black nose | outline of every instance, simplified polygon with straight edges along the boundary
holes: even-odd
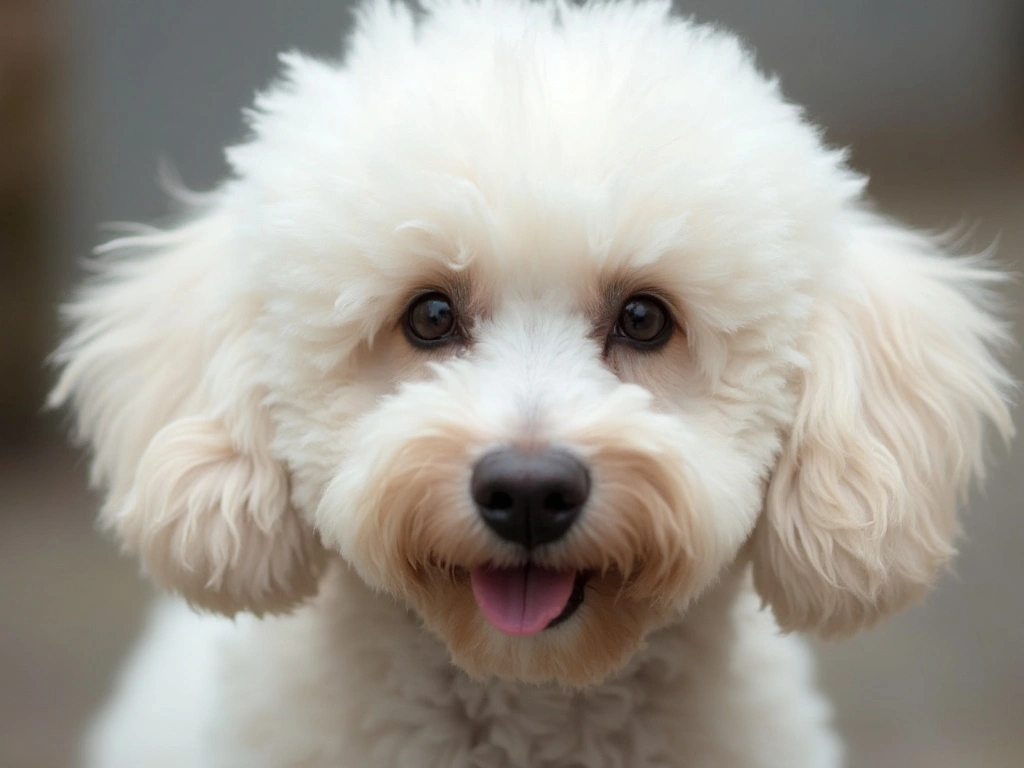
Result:
[[[483,456],[474,467],[471,480],[471,493],[481,516],[490,528],[504,539],[532,548],[557,540],[566,533],[576,520],[589,495],[590,481],[586,466],[566,451],[558,450],[527,451],[510,448],[496,451]]]

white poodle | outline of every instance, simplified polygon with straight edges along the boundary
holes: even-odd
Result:
[[[953,554],[958,499],[980,467],[988,426],[1009,437],[1008,376],[994,355],[1007,335],[986,309],[996,274],[868,210],[864,185],[730,35],[670,17],[668,2],[569,4],[561,0],[432,0],[423,17],[381,0],[365,8],[344,63],[286,56],[286,76],[250,112],[252,139],[228,152],[233,174],[180,229],[131,235],[109,245],[100,275],[68,311],[75,327],[57,355],[63,372],[52,402],[71,405],[105,499],[100,518],[158,584],[186,598],[160,604],[115,696],[89,737],[87,765],[103,768],[555,768],[832,768],[843,761],[803,643],[788,630],[845,636],[921,598]]]

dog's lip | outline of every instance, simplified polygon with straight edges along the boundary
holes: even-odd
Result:
[[[586,571],[578,571],[576,575],[573,590],[565,607],[561,613],[548,623],[544,630],[549,630],[563,623],[575,614],[583,603],[585,598],[585,590],[591,574]]]

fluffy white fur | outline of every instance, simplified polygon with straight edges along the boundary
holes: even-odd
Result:
[[[52,402],[70,405],[93,456],[93,480],[107,494],[100,518],[159,584],[227,620],[164,602],[89,741],[88,763],[96,768],[432,766],[830,768],[842,762],[802,644],[778,628],[842,636],[868,626],[923,595],[953,554],[957,502],[981,467],[987,424],[1009,438],[1008,376],[993,355],[1006,332],[986,309],[996,274],[868,210],[863,185],[728,34],[672,18],[665,2],[572,5],[511,0],[432,0],[420,22],[402,5],[369,4],[342,64],[285,56],[286,75],[251,111],[252,140],[228,152],[234,174],[175,232],[142,232],[109,245],[98,276],[69,311],[75,327],[57,355],[63,372]],[[485,623],[468,592],[467,569],[523,557],[487,532],[469,499],[468,477],[477,456],[513,442],[573,450],[590,466],[594,491],[582,518],[565,539],[534,554],[540,564],[595,573],[582,608],[564,624],[529,638],[506,636]],[[451,294],[468,331],[467,343],[429,352],[412,348],[400,329],[405,306],[424,288]],[[653,354],[605,342],[622,300],[641,291],[662,297],[679,326],[667,346]]]

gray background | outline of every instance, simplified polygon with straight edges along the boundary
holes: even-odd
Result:
[[[1024,3],[1006,0],[693,0],[679,4],[695,16],[734,28],[756,46],[763,67],[781,74],[786,92],[806,105],[835,143],[855,145],[855,163],[873,174],[872,192],[886,208],[917,225],[940,228],[964,222],[974,225],[973,245],[984,246],[1000,233],[1004,261],[1024,268],[1024,134],[1020,117],[1024,82]],[[61,202],[52,213],[57,242],[51,265],[55,285],[64,288],[75,278],[74,261],[98,240],[96,223],[108,220],[161,220],[169,208],[156,183],[158,160],[169,160],[190,188],[209,188],[224,172],[222,147],[243,135],[238,111],[273,74],[278,50],[294,47],[329,56],[337,54],[350,11],[348,2],[263,0],[177,0],[173,4],[134,0],[79,0],[51,6],[65,42],[69,65],[62,121],[68,149]],[[1001,456],[984,499],[975,500],[957,570],[928,602],[867,635],[821,650],[823,681],[837,703],[838,722],[851,743],[851,766],[920,768],[1024,766],[1024,597],[1023,452]],[[17,768],[69,766],[78,730],[109,685],[111,675],[137,628],[147,593],[134,569],[91,529],[97,501],[84,490],[82,462],[62,445],[51,424],[42,424],[42,438],[0,454],[0,753],[0,765]],[[1021,337],[1021,287],[1011,295],[1012,318]],[[1024,377],[1023,361],[1015,359],[1014,371]]]

